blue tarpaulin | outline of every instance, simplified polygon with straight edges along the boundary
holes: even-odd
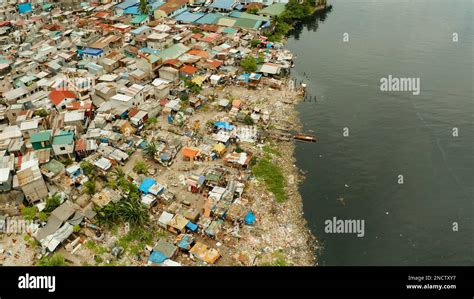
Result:
[[[194,232],[195,231],[197,230],[198,226],[192,222],[191,221],[187,223],[186,228],[187,228]]]
[[[248,225],[252,225],[255,221],[255,215],[249,210],[246,216],[245,217],[245,223]]]
[[[238,81],[249,82],[250,76],[250,74],[245,73],[241,75],[237,78]]]
[[[227,122],[215,122],[215,126],[220,129],[221,128],[226,129],[224,130],[230,131],[234,129],[236,127]]]
[[[155,263],[159,264],[164,262],[167,258],[164,254],[158,251],[153,251],[149,257],[148,260],[154,263]]]
[[[151,187],[156,184],[156,181],[154,179],[150,178],[145,178],[141,184],[139,188],[140,191],[146,194],[148,194]]]
[[[91,56],[98,56],[102,54],[103,52],[103,50],[102,49],[90,48],[85,48],[82,53],[83,54]]]
[[[31,4],[29,3],[22,3],[18,4],[18,10],[20,14],[27,13],[32,11]]]
[[[188,250],[191,244],[192,240],[190,240],[190,238],[186,235],[185,234],[179,243],[178,242],[178,247],[185,250]]]

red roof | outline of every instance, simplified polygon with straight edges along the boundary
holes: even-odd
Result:
[[[180,71],[190,75],[192,75],[198,71],[198,69],[197,68],[190,65],[186,65],[182,67],[181,66]]]
[[[214,67],[215,68],[219,68],[223,63],[222,61],[218,60],[212,60],[208,59],[207,61],[206,59],[206,63]]]
[[[97,12],[95,15],[96,17],[101,18],[107,18],[109,16],[109,12],[103,11],[101,12]]]
[[[54,90],[50,92],[49,97],[52,103],[57,106],[58,105],[65,99],[74,99],[77,97],[76,96],[72,91],[66,90]]]
[[[133,117],[140,111],[135,107],[133,107],[129,110],[128,115],[129,117]]]
[[[91,101],[86,101],[82,102],[75,102],[69,103],[66,107],[67,110],[92,110],[93,106]]]
[[[180,60],[176,59],[166,59],[168,60],[163,61],[163,65],[167,65],[178,66],[182,64],[182,62]]]
[[[201,50],[195,49],[193,49],[189,51],[188,50],[188,54],[202,57],[207,58],[209,58],[209,56],[208,52]]]
[[[76,140],[75,145],[75,150],[78,151],[85,151],[87,149],[86,144],[86,139],[78,139],[80,140]]]

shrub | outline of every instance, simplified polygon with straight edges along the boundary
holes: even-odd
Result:
[[[255,58],[249,55],[247,56],[241,60],[240,65],[246,72],[255,72],[257,69],[257,62]]]

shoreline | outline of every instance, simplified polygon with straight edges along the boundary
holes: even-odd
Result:
[[[250,185],[249,194],[261,193],[257,196],[254,196],[251,207],[260,223],[255,227],[262,227],[262,235],[251,229],[245,232],[244,241],[238,245],[246,249],[248,257],[241,263],[247,265],[273,265],[272,260],[276,252],[285,255],[285,265],[306,266],[317,265],[316,251],[319,246],[317,239],[311,232],[307,225],[307,221],[303,213],[303,200],[299,191],[300,183],[304,180],[304,176],[296,166],[295,150],[296,146],[293,141],[282,141],[270,138],[265,141],[264,145],[271,145],[279,151],[280,155],[271,155],[272,162],[278,165],[286,179],[285,189],[287,198],[282,202],[277,202],[272,194],[267,190],[263,182],[254,179]],[[274,115],[271,120],[271,124],[284,123],[284,129],[298,131],[303,127],[295,106],[302,100],[302,95],[296,91],[292,90],[285,86],[282,90],[266,88],[252,91],[248,97],[247,104],[251,104],[256,98],[270,101],[267,107],[272,107]],[[227,86],[224,91],[229,98],[236,97],[249,90],[238,86]],[[284,80],[286,84],[294,79],[288,75]],[[264,152],[257,153],[258,158],[263,158]]]

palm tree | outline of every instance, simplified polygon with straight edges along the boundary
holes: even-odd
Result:
[[[143,14],[148,14],[149,9],[148,5],[147,0],[140,0],[139,5],[139,11]]]
[[[56,192],[51,196],[49,196],[46,200],[46,205],[44,211],[48,213],[51,212],[58,207],[61,203],[61,198],[60,194]]]
[[[120,217],[122,221],[130,223],[133,226],[139,226],[145,224],[148,218],[148,211],[145,205],[140,202],[138,198],[127,197],[122,199],[119,203],[118,207],[117,212]]]
[[[151,158],[154,158],[157,152],[157,147],[155,142],[152,142],[147,144],[144,150],[144,153]]]
[[[117,222],[118,218],[117,204],[111,202],[99,210],[97,210],[97,218],[98,222],[100,225],[105,224],[111,224]]]
[[[84,187],[85,187],[88,194],[92,195],[96,193],[96,184],[95,180],[90,180],[84,183]]]
[[[136,173],[141,174],[146,174],[148,172],[148,168],[144,161],[137,161],[134,166],[133,169]]]
[[[118,166],[112,171],[112,175],[116,178],[114,179],[119,180],[125,177],[125,173],[122,167],[120,166]]]

